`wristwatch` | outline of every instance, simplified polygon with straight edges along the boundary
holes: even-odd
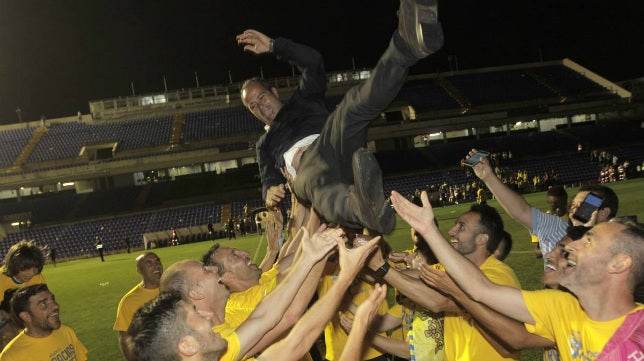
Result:
[[[384,263],[384,264],[375,271],[376,276],[380,278],[382,278],[387,274],[390,269],[390,264],[387,262]]]
[[[274,52],[274,39],[271,38],[269,41],[269,52],[272,53]]]

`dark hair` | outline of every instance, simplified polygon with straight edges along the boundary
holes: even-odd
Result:
[[[495,208],[485,204],[473,204],[468,212],[473,212],[479,214],[480,218],[481,232],[488,235],[487,251],[491,254],[497,249],[504,229],[504,225],[501,216]]]
[[[615,217],[618,211],[619,201],[617,196],[615,192],[610,188],[602,185],[595,184],[591,185],[582,186],[579,191],[587,191],[604,198],[600,209],[609,208],[611,211],[608,217],[609,219]]]
[[[160,294],[140,308],[134,315],[127,332],[128,336],[128,341],[137,358],[141,361],[172,361],[181,360],[177,349],[180,339],[184,336],[192,333],[186,323],[187,312],[178,304],[182,299],[181,295],[174,291]]]
[[[426,258],[426,261],[428,265],[439,263],[438,260],[433,252],[427,243],[420,234],[416,232],[417,236],[419,240],[416,244],[416,250]]]
[[[4,295],[4,297],[0,305],[0,310],[4,311],[8,314],[11,314],[11,299],[15,293],[18,289],[19,288],[12,288],[5,290],[3,297]]]
[[[3,272],[7,276],[12,277],[16,276],[19,272],[27,269],[36,268],[37,270],[37,275],[41,273],[45,263],[45,257],[41,249],[33,240],[31,241],[23,240],[11,246],[4,259]]]
[[[13,316],[16,320],[22,321],[18,314],[24,312],[30,312],[29,307],[29,299],[33,296],[41,292],[45,291],[49,291],[47,284],[37,284],[18,289],[13,295],[10,302]]]
[[[633,291],[641,287],[644,282],[644,224],[635,222],[626,217],[618,217],[610,220],[609,222],[618,223],[626,227],[620,232],[611,244],[610,249],[613,256],[619,253],[626,254],[632,258],[632,267],[630,281],[630,286]]]
[[[513,240],[511,234],[503,229],[502,233],[497,249],[499,249],[503,244],[504,246],[501,253],[500,251],[499,254],[495,256],[498,260],[503,261],[508,256],[512,249],[513,244]]]
[[[569,226],[566,231],[566,236],[573,240],[578,240],[582,238],[592,227],[580,226]]]
[[[215,243],[214,245],[210,247],[208,251],[202,256],[202,263],[208,266],[215,266],[218,268],[218,272],[220,276],[225,272],[224,266],[221,263],[214,261],[212,257],[220,247],[221,247],[219,243]]]
[[[551,187],[547,190],[547,196],[551,196],[556,197],[567,199],[568,195],[566,191],[564,186],[560,185],[556,185]]]

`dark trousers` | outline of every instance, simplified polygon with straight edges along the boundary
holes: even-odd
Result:
[[[381,114],[396,96],[406,79],[409,67],[419,61],[409,51],[396,31],[376,66],[372,71],[370,78],[357,85],[348,91],[341,102],[328,118],[319,137],[302,156],[294,186],[295,192],[299,199],[310,204],[328,221],[352,228],[373,227],[367,224],[361,219],[355,203],[355,197],[351,196],[354,180],[352,168],[352,158],[355,151],[366,144],[368,123]]]

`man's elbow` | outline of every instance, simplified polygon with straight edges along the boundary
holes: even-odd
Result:
[[[504,358],[508,358],[519,359],[520,354],[518,350],[508,347],[509,348],[502,347],[498,347],[500,348],[496,348],[497,352]]]

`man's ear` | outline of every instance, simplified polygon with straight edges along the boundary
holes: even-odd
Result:
[[[481,233],[477,235],[475,240],[477,245],[481,245],[485,247],[487,247],[487,244],[489,240],[489,235],[487,234]]]
[[[28,312],[24,311],[18,314],[19,318],[21,319],[23,323],[31,322],[31,316]]]
[[[633,263],[633,259],[627,254],[620,253],[614,256],[611,260],[609,264],[609,273],[614,273],[612,274],[628,272],[631,268]]]
[[[598,214],[597,215],[597,222],[595,223],[598,223],[602,221],[607,221],[609,220],[609,216],[612,211],[610,208],[606,207],[606,208],[599,209],[597,210]]]
[[[200,300],[204,298],[203,293],[198,290],[194,289],[196,288],[191,288],[188,292],[188,297],[193,300]]]
[[[179,354],[185,356],[190,357],[195,355],[199,350],[199,344],[197,340],[192,335],[183,336],[179,341],[178,348]]]
[[[271,87],[271,94],[272,92],[274,96],[279,99],[279,92],[277,88],[275,87]]]
[[[236,279],[235,275],[230,272],[224,272],[223,275],[220,276],[220,283],[223,283],[224,285],[229,286],[235,282],[237,280]]]

